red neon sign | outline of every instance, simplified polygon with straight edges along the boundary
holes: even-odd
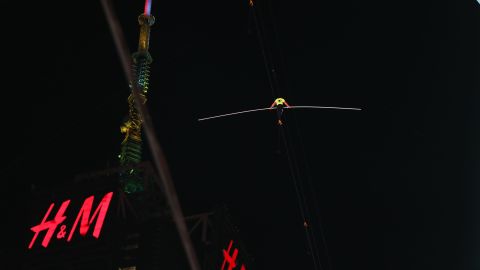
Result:
[[[230,257],[230,251],[232,247],[233,243],[233,240],[230,241],[230,242],[227,250],[222,250],[223,252],[224,260],[222,265],[221,270],[224,270],[227,263],[228,263],[228,270],[232,270],[233,269],[237,266],[236,261],[236,259],[238,255],[238,249],[236,248],[235,247],[233,253]],[[241,266],[241,270],[246,270],[246,269],[243,263]]]
[[[81,236],[86,236],[91,224],[94,222],[95,218],[97,218],[92,235],[98,239],[108,210],[109,205],[113,195],[113,191],[106,194],[99,203],[92,216],[90,217],[93,204],[94,196],[91,196],[85,199],[72,227],[68,236],[67,242],[70,242],[78,224],[80,221],[80,227],[79,231]],[[54,207],[54,203],[51,204],[40,224],[39,224],[30,228],[35,233],[30,243],[28,249],[32,248],[40,232],[47,230],[47,232],[42,241],[41,245],[46,248],[49,244],[51,239],[57,228],[60,224],[60,229],[56,235],[57,239],[64,239],[67,233],[66,231],[67,227],[66,225],[62,224],[67,217],[64,214],[70,204],[70,200],[67,200],[62,203],[53,220],[46,221]]]

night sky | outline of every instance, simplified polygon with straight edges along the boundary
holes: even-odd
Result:
[[[360,107],[362,111],[307,110],[287,111],[285,124],[312,213],[318,235],[323,227],[328,254],[322,241],[318,239],[324,270],[480,269],[480,202],[478,198],[480,173],[480,35],[480,4],[474,0],[406,1],[287,1],[257,0],[257,16],[264,28],[263,36],[267,52],[278,75],[278,92],[291,105]],[[254,269],[314,269],[310,260],[284,146],[280,140],[274,112],[260,112],[202,122],[196,119],[213,115],[270,106],[275,98],[270,87],[253,18],[247,1],[153,1],[152,14],[157,18],[151,32],[150,51],[153,58],[150,87],[147,104],[160,142],[166,154],[184,213],[188,215],[211,210],[216,205],[226,204],[249,253],[255,257]],[[31,187],[48,188],[67,183],[77,174],[115,167],[122,137],[119,127],[127,113],[128,88],[100,1],[48,2],[24,5],[10,1],[1,9],[12,16],[3,17],[2,125],[4,161],[1,165],[2,205],[8,236],[0,254],[4,259],[23,252],[29,238],[28,206]],[[131,51],[136,50],[138,39],[137,17],[143,10],[143,0],[113,1]]]

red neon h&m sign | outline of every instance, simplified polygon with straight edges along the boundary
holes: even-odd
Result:
[[[227,250],[224,249],[222,250],[224,259],[221,269],[221,270],[232,270],[236,268],[237,264],[236,260],[237,260],[238,253],[238,249],[236,248],[234,248],[232,255],[230,255],[230,251],[232,247],[233,243],[233,240],[230,241],[230,242]],[[246,270],[246,268],[244,264],[242,264],[240,270]],[[228,267],[229,268],[225,269],[225,267],[228,263]]]
[[[90,227],[96,219],[92,235],[96,238],[99,238],[104,221],[109,208],[109,205],[113,195],[113,192],[109,192],[102,198],[94,212],[91,215],[94,200],[94,196],[91,196],[85,199],[81,208],[77,215],[68,235],[67,242],[70,242],[74,233],[79,225],[79,234],[85,237]],[[67,234],[67,225],[63,224],[67,216],[64,215],[70,203],[70,200],[66,200],[61,205],[59,209],[53,218],[47,221],[54,207],[54,203],[51,204],[40,224],[39,224],[30,228],[35,234],[31,240],[28,249],[32,248],[40,232],[47,231],[41,243],[42,246],[46,248],[49,244],[59,225],[61,226],[56,234],[56,239],[64,239]]]

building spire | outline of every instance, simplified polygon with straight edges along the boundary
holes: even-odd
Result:
[[[149,70],[152,58],[148,50],[149,49],[150,27],[154,24],[155,20],[154,16],[150,14],[151,4],[151,0],[146,0],[144,13],[138,16],[138,20],[140,27],[139,43],[137,52],[132,54],[134,75],[134,81],[130,82],[131,87],[134,82],[140,91],[140,96],[144,104],[147,100],[146,97],[148,90],[149,77],[150,73]],[[121,125],[120,130],[124,134],[124,138],[121,144],[121,151],[119,155],[120,166],[133,166],[141,162],[142,156],[142,122],[136,107],[133,93],[130,93],[128,99],[129,110],[127,120]],[[120,181],[126,193],[133,193],[143,191],[143,185],[141,177],[136,169],[129,169],[122,172]]]

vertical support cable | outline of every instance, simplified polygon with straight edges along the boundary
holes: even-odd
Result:
[[[317,246],[312,234],[312,230],[309,225],[310,221],[310,215],[306,201],[305,196],[303,196],[304,191],[303,186],[300,179],[297,178],[298,172],[298,168],[295,159],[291,157],[295,155],[290,152],[290,146],[287,138],[286,131],[280,126],[281,131],[281,135],[286,149],[286,154],[291,176],[293,181],[299,208],[304,223],[304,227],[307,240],[307,243],[311,253],[313,264],[315,269],[323,269],[317,250]]]
[[[293,181],[301,215],[303,220],[307,226],[305,226],[305,231],[308,245],[312,258],[313,264],[315,269],[323,269],[318,251],[318,246],[315,239],[313,229],[309,224],[311,216],[305,196],[305,193],[301,181],[298,167],[293,150],[288,141],[286,130],[287,127],[280,127],[279,135],[283,140],[285,147],[292,180]],[[250,8],[252,8],[257,35],[261,49],[265,67],[266,69],[269,82],[273,97],[274,98],[279,97],[279,83],[276,75],[276,71],[267,54],[264,38],[261,34],[265,31],[263,25],[258,21],[254,0],[248,0]]]

